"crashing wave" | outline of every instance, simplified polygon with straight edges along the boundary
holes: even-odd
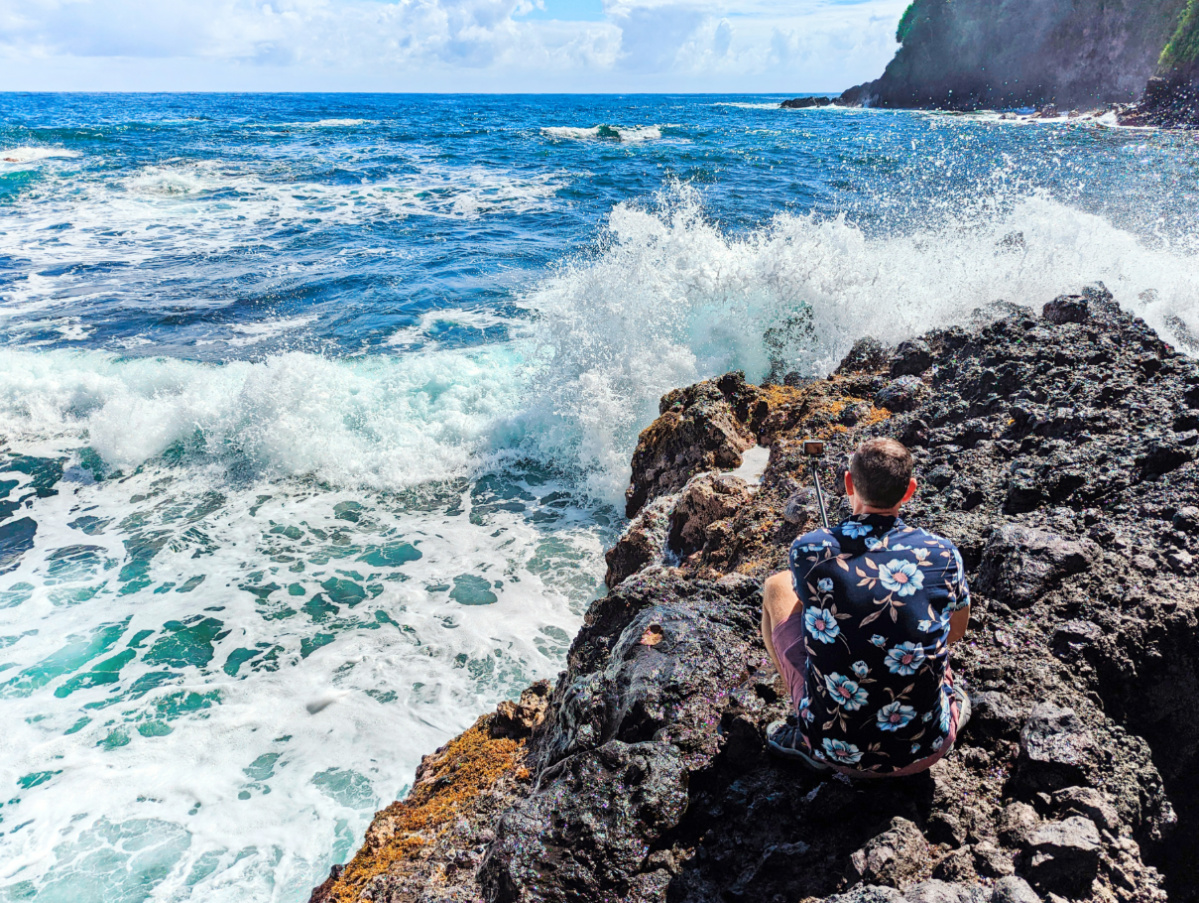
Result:
[[[542,127],[541,132],[548,137],[556,139],[587,140],[601,139],[618,141],[624,143],[635,143],[659,139],[663,136],[661,130],[658,126],[632,127],[608,125],[604,124],[588,128],[578,127]]]

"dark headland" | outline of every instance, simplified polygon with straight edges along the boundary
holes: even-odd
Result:
[[[538,684],[423,761],[411,796],[378,813],[361,851],[313,894],[313,901],[439,901],[873,903],[1195,902],[1199,896],[1199,600],[1199,363],[1169,346],[1100,287],[1032,309],[1002,302],[976,312],[974,325],[937,330],[892,349],[864,339],[827,379],[755,386],[736,373],[669,393],[635,449],[627,531],[608,555],[610,593],[593,603],[555,684]],[[954,752],[922,777],[870,783],[823,778],[777,764],[765,754],[764,727],[785,713],[783,690],[758,638],[760,579],[783,565],[789,541],[816,523],[797,440],[806,435],[827,439],[832,463],[865,437],[894,436],[913,447],[923,488],[907,519],[954,539],[965,556],[975,595],[971,631],[955,661],[975,695],[975,714]],[[730,473],[755,445],[769,447],[769,463],[756,486]]]
[[[1065,115],[1070,111],[1113,111],[1122,124],[1173,127],[1199,127],[1199,3],[1194,0],[914,0],[903,14],[896,36],[901,46],[881,77],[848,90],[838,100],[839,104],[895,108],[922,108],[960,111],[1034,109]]]

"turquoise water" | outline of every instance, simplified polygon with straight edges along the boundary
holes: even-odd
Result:
[[[1073,124],[1018,124],[992,117],[833,109],[782,111],[764,97],[33,96],[0,95],[0,734],[0,901],[298,900],[357,845],[374,809],[404,793],[418,759],[534,678],[555,675],[586,604],[598,591],[637,432],[653,418],[662,391],[738,366],[757,379],[776,367],[824,374],[862,333],[892,340],[967,318],[974,307],[1000,298],[1036,305],[1097,280],[1184,348],[1199,328],[1199,270],[1194,263],[1199,153],[1192,136]]]

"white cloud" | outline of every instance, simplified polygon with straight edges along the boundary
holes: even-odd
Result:
[[[907,0],[864,0],[860,2],[752,0],[732,8],[723,0],[605,0],[603,22],[522,17],[536,8],[554,8],[536,0],[123,0],[0,0],[0,90],[142,89],[157,90],[418,90],[771,91],[834,90],[879,74],[892,53],[894,26]]]

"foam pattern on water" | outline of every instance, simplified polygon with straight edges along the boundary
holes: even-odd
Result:
[[[0,784],[14,791],[0,811],[5,850],[0,899],[140,901],[151,886],[157,899],[184,899],[200,884],[204,900],[302,899],[321,870],[347,855],[372,811],[403,793],[419,756],[551,667],[565,650],[583,603],[595,590],[594,563],[602,547],[596,526],[547,475],[532,470],[477,482],[451,481],[404,493],[341,492],[309,481],[283,480],[238,489],[199,470],[151,462],[129,477],[93,483],[77,461],[18,457],[0,477],[11,499],[52,492],[28,509],[38,528],[0,596],[0,707],[7,727],[0,741]]]

